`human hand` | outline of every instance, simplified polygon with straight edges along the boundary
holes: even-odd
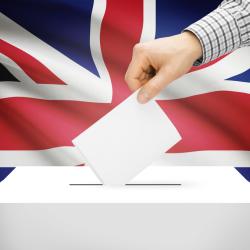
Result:
[[[125,76],[125,80],[132,91],[134,91],[141,87],[142,87],[138,94],[138,101],[143,104],[147,102],[158,94],[170,83],[188,72],[193,65],[194,62],[202,56],[202,48],[199,40],[194,34],[188,31],[181,33],[181,34],[169,37],[157,39],[152,41],[137,44],[134,46],[132,58]]]

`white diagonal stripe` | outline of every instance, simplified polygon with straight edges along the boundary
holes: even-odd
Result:
[[[99,73],[103,79],[101,79],[87,70],[64,55],[35,36],[26,30],[6,16],[0,13],[0,19],[1,25],[0,38],[14,46],[24,51],[38,60],[53,72],[59,78],[66,83],[66,85],[50,84],[48,86],[36,84],[33,86],[27,84],[30,82],[23,81],[21,86],[25,87],[23,91],[17,88],[12,94],[8,89],[8,83],[4,82],[1,82],[1,98],[16,97],[26,97],[25,95],[27,88],[32,88],[27,97],[31,97],[37,98],[37,94],[41,99],[70,100],[106,103],[111,102],[112,96],[112,87],[110,79],[101,55],[100,42],[100,24],[106,9],[106,1],[101,1],[97,0],[94,5],[94,6],[91,18],[91,27],[90,36],[92,41],[95,40],[95,43],[91,45],[92,55]],[[22,76],[24,72],[18,67],[21,75]],[[0,56],[0,61],[4,64],[6,60],[2,60]],[[50,93],[55,91],[56,95],[52,94]],[[7,87],[7,92],[5,92],[5,87]],[[29,96],[32,91],[33,95]],[[15,76],[19,79],[18,75]]]

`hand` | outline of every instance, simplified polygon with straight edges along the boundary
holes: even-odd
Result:
[[[169,37],[157,39],[152,41],[136,44],[133,51],[132,59],[125,76],[125,80],[132,91],[134,91],[141,87],[142,87],[138,94],[138,101],[141,103],[146,103],[160,92],[170,83],[183,75],[189,71],[195,61],[202,56],[202,48],[199,40],[194,34],[188,31],[181,33],[181,34]]]

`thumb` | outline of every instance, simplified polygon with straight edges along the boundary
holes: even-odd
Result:
[[[138,94],[137,98],[139,103],[143,104],[148,102],[150,100],[156,96],[170,83],[175,80],[178,76],[172,71],[172,72],[166,68],[161,68],[154,77],[149,80],[141,89]]]

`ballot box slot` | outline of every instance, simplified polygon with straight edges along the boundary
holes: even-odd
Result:
[[[180,186],[183,184],[177,183],[128,183],[130,184],[125,184],[125,186]],[[72,186],[102,186],[105,184],[97,183],[73,183],[68,185]]]

